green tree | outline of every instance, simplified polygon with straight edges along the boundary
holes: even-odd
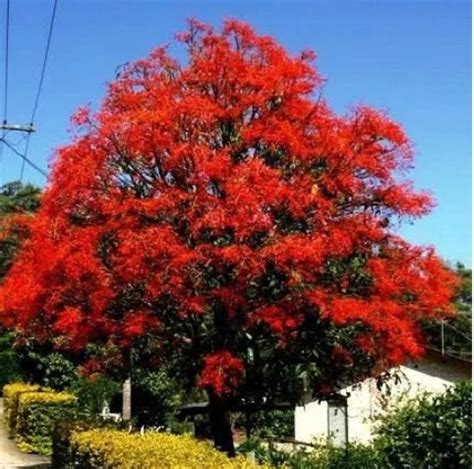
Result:
[[[461,283],[455,300],[457,308],[459,312],[466,313],[470,316],[472,315],[472,269],[465,267],[463,263],[458,262],[455,269],[457,274],[461,280]]]
[[[24,232],[24,223],[17,223],[19,216],[30,216],[38,210],[40,203],[41,189],[31,184],[24,184],[19,181],[12,181],[0,187],[0,282],[11,266],[14,257],[22,241]]]

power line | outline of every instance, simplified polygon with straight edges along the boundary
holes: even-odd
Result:
[[[50,23],[47,41],[45,52],[39,84],[31,117],[30,124],[33,125],[34,120],[39,102],[43,84],[47,62],[49,54],[50,47],[53,29],[55,19],[58,0],[54,0],[53,8]]]
[[[22,160],[20,176],[20,181],[24,180],[23,179],[24,172],[25,168],[25,163],[27,160],[28,153],[30,144],[30,135],[32,134],[28,134],[26,140],[25,148],[24,153],[24,157]]]
[[[14,146],[16,147],[25,141],[27,137],[27,134],[25,134],[21,136],[15,141],[9,140],[9,143]]]
[[[3,143],[12,151],[23,160],[23,164],[28,162],[28,164],[42,175],[47,178],[48,175],[46,171],[45,171],[34,163],[24,154],[20,152],[4,138],[0,138],[0,141]]]
[[[9,65],[9,41],[10,19],[10,0],[6,0],[6,16],[5,39],[5,55],[4,78],[4,101],[3,124],[7,124],[8,98],[8,87]],[[2,167],[1,169],[3,154],[3,146],[0,142],[0,174]],[[2,142],[7,132],[3,127],[1,136]]]
[[[33,127],[34,120],[37,110],[42,90],[46,68],[48,59],[51,41],[56,14],[58,0],[54,0],[51,18],[49,28],[46,46],[43,61],[39,84],[36,95],[30,121],[30,126]],[[25,164],[28,160],[27,157],[29,148],[31,133],[29,133],[27,137],[25,148],[24,156],[21,168],[20,177],[20,182],[23,178]]]
[[[5,58],[4,81],[4,99],[3,120],[5,124],[7,122],[8,100],[8,88],[9,66],[9,41],[10,19],[10,0],[7,0],[6,5],[6,17],[5,40]]]

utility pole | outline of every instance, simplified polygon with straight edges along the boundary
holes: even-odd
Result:
[[[26,162],[46,177],[48,176],[42,169],[38,167],[33,163],[23,154],[16,149],[14,145],[11,144],[7,141],[6,137],[9,132],[18,132],[27,134],[27,146],[28,146],[30,135],[36,131],[32,123],[26,125],[16,124],[12,124],[8,123],[6,117],[0,125],[0,163],[1,163],[3,151],[3,145],[7,146],[12,151],[23,159],[22,174],[20,177],[20,181],[22,179],[23,171],[23,167]]]
[[[32,124],[26,125],[10,124],[9,125],[5,119],[0,125],[0,130],[1,130],[5,133],[9,131],[15,131],[20,132],[31,133],[36,132],[36,131]]]
[[[29,139],[32,133],[36,131],[32,123],[27,125],[13,124],[9,124],[5,117],[3,121],[0,125],[0,166],[2,161],[3,151],[3,145],[8,147],[15,153],[19,156],[23,158],[23,166],[26,160],[26,155],[23,155],[14,148],[6,139],[7,134],[10,132],[18,132],[27,134],[27,138]],[[35,165],[28,160],[28,164],[35,166]],[[43,170],[39,171],[43,174]],[[0,167],[1,172],[1,165]]]
[[[446,353],[445,348],[445,321],[443,320],[441,320],[441,353],[443,357],[444,357]]]

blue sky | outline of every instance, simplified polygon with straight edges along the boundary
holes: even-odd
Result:
[[[352,105],[360,102],[388,110],[393,118],[402,123],[415,144],[417,152],[416,167],[411,176],[417,187],[430,189],[439,204],[430,216],[402,229],[402,234],[417,244],[434,245],[444,259],[471,264],[471,13],[469,0],[321,0],[303,1],[149,0],[59,0],[50,58],[36,120],[37,133],[32,137],[29,156],[39,166],[46,167],[54,148],[67,142],[69,116],[78,106],[88,103],[97,104],[103,96],[106,82],[112,79],[117,65],[142,57],[155,46],[172,41],[174,33],[183,30],[186,18],[195,17],[217,25],[227,16],[249,21],[260,33],[273,35],[292,52],[310,47],[318,53],[318,69],[328,79],[324,93],[331,105],[341,113]],[[9,122],[28,123],[38,80],[53,0],[11,0]],[[2,182],[19,178],[20,160],[12,153],[5,150],[0,176]],[[43,185],[43,177],[27,167],[24,179]],[[5,16],[4,1],[0,6],[0,29],[2,39]],[[3,75],[3,44],[0,45],[1,69]]]

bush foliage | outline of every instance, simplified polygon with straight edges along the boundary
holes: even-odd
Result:
[[[89,430],[101,428],[116,429],[125,429],[129,426],[128,422],[119,421],[117,422],[111,419],[105,419],[98,416],[88,416],[71,420],[57,421],[54,426],[52,436],[52,469],[58,469],[74,467],[74,458],[71,445],[71,439],[73,432],[83,432]]]
[[[174,380],[170,378],[170,371],[164,369],[152,372],[138,369],[135,374],[132,380],[133,386],[132,392],[134,397],[133,412],[137,425],[171,428],[177,424],[175,416],[178,409],[182,402],[182,395],[180,387]]]
[[[62,353],[53,350],[51,344],[37,344],[31,341],[27,341],[19,345],[17,345],[14,350],[18,358],[22,372],[23,379],[29,382],[33,382],[59,390],[66,390],[74,383],[77,378],[76,367],[72,360]]]
[[[350,444],[346,447],[335,447],[328,444],[319,444],[312,448],[300,448],[291,452],[278,449],[271,445],[266,445],[257,439],[253,438],[248,440],[240,446],[238,452],[244,454],[253,453],[258,462],[267,464],[273,467],[282,467],[286,469],[383,469],[388,468],[384,460],[383,455],[370,445],[356,444]]]
[[[272,411],[260,411],[255,413],[250,416],[250,423],[253,430],[252,433],[259,437],[267,438],[292,437],[294,434],[294,410],[276,410]]]
[[[386,462],[384,455],[380,453],[377,449],[370,445],[366,445],[357,443],[352,443],[345,447],[336,447],[329,445],[321,446],[314,451],[309,459],[312,465],[306,466],[310,469],[381,469],[389,468]]]
[[[15,433],[15,437],[18,448],[24,452],[47,455],[51,454],[52,448],[52,431],[55,421],[70,418],[77,412],[76,399],[73,395],[63,392],[30,392],[22,393],[19,398],[18,410]]]
[[[79,376],[73,384],[70,389],[78,399],[78,402],[82,410],[86,413],[92,415],[97,415],[102,412],[104,405],[109,405],[112,397],[120,392],[120,385],[111,379],[102,375],[96,374],[89,377]]]
[[[21,369],[19,360],[17,355],[12,349],[14,338],[14,334],[7,332],[4,333],[0,328],[0,390],[2,390],[5,385],[9,383],[15,382],[21,379]]]
[[[471,419],[472,405],[472,383],[468,381],[459,384],[452,388],[447,389],[444,394],[432,397],[426,395],[411,401],[406,404],[395,413],[386,415],[383,419],[376,445],[385,456],[391,467],[400,468],[410,468],[427,467],[431,469],[454,468],[471,468],[472,423]]]
[[[4,404],[4,417],[9,437],[14,438],[15,436],[19,402],[20,395],[27,392],[37,392],[42,388],[38,385],[35,384],[19,383],[6,384],[3,388]]]
[[[242,456],[232,459],[212,448],[207,443],[199,441],[189,435],[174,435],[156,432],[132,433],[110,429],[96,429],[88,431],[72,433],[71,442],[73,457],[73,466],[91,469],[101,469],[105,467],[111,467],[119,469],[129,469],[141,467],[201,469],[254,469],[258,466]],[[55,466],[55,469],[64,469],[69,466]]]

